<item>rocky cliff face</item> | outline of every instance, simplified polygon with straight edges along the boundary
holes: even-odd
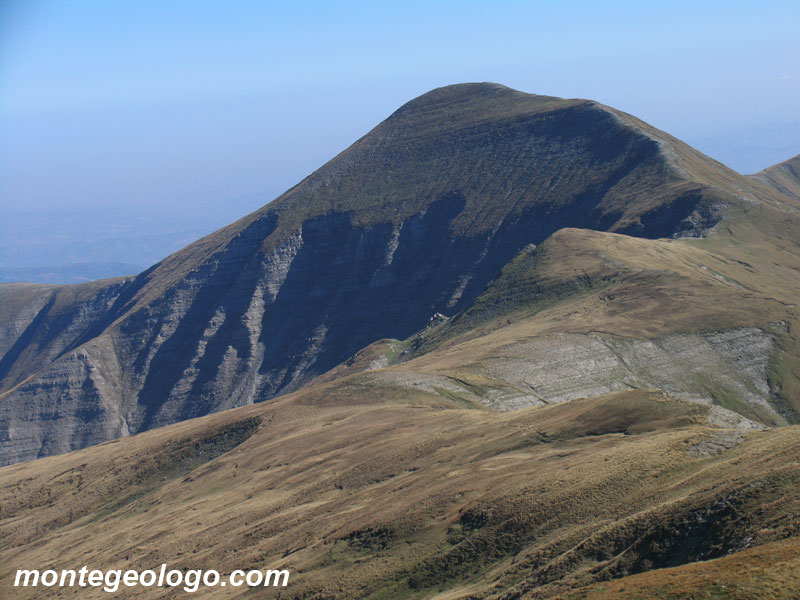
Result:
[[[702,235],[720,219],[725,209],[745,199],[757,202],[770,193],[663,135],[597,103],[529,95],[492,84],[470,84],[438,89],[407,104],[358,142],[268,206],[177,253],[132,279],[77,286],[3,289],[15,309],[2,324],[0,427],[3,465],[61,452],[219,410],[263,400],[297,388],[375,340],[388,337],[402,339],[419,330],[435,312],[451,315],[467,308],[506,263],[528,244],[537,244],[562,227],[590,228],[648,238]]]

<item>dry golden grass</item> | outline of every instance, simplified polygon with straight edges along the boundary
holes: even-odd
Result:
[[[16,568],[147,568],[165,563],[176,568],[215,568],[225,573],[238,568],[289,568],[292,574],[290,585],[275,598],[363,598],[497,596],[535,593],[537,598],[660,565],[714,556],[719,548],[734,548],[747,535],[755,546],[786,537],[796,525],[800,476],[800,428],[789,428],[749,434],[741,444],[709,458],[689,450],[721,432],[702,425],[704,408],[643,391],[504,414],[430,406],[423,392],[412,398],[351,397],[348,404],[341,380],[264,404],[217,414],[72,453],[2,469],[2,586],[20,598],[58,597],[58,588],[12,589],[9,580]],[[184,592],[132,588],[126,597],[172,597]],[[204,597],[237,597],[229,587],[204,590]],[[98,588],[81,592],[81,597],[103,597],[106,593]],[[690,544],[699,526],[704,536]],[[714,507],[735,505],[736,513]],[[702,514],[717,515],[703,525]]]
[[[709,599],[748,600],[757,598],[761,600],[794,600],[800,587],[800,541],[796,538],[790,538],[743,551],[723,558],[630,576],[616,581],[592,585],[557,597],[564,600],[614,600],[618,599],[645,600]]]

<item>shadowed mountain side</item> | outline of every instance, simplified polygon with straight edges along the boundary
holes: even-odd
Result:
[[[266,399],[296,389],[379,338],[406,338],[422,328],[436,311],[451,316],[467,308],[516,254],[565,227],[611,231],[649,238],[704,235],[725,215],[732,217],[750,205],[795,210],[794,200],[737,174],[638,120],[593,102],[529,95],[494,84],[466,84],[437,89],[408,103],[356,143],[268,206],[170,256],[133,280],[104,314],[77,324],[68,344],[38,332],[51,327],[48,312],[1,343],[17,349],[4,360],[0,416],[4,463],[76,449],[88,443]]]
[[[290,598],[549,598],[578,588],[660,568],[687,565],[700,574],[714,568],[719,578],[747,583],[744,571],[734,571],[738,552],[770,551],[779,540],[797,537],[800,480],[798,427],[746,433],[704,425],[709,409],[649,392],[631,392],[506,413],[457,409],[420,388],[405,394],[376,387],[364,394],[344,380],[307,388],[269,403],[227,411],[73,453],[0,469],[3,580],[8,582],[15,569],[39,565],[59,568],[86,562],[122,569],[146,569],[163,562],[176,569],[217,569],[225,576],[234,569],[290,569]],[[15,589],[19,598],[58,597],[59,587]],[[208,597],[231,598],[240,590],[219,587],[203,590]],[[139,586],[125,590],[130,597],[152,597],[152,590]],[[698,562],[728,556],[732,568]],[[108,594],[98,587],[82,591],[88,599]]]
[[[119,278],[67,286],[32,284],[0,284],[0,372],[1,390],[9,389],[85,340],[87,332],[94,330],[99,333],[109,325],[109,314],[113,314],[116,307],[134,292],[133,278]]]

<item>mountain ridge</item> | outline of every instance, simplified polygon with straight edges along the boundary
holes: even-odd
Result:
[[[751,176],[753,178],[787,195],[800,199],[800,154],[778,164],[767,168]]]
[[[404,105],[364,137],[268,205],[173,254],[132,279],[100,286],[97,315],[86,318],[80,301],[60,312],[46,303],[13,326],[2,343],[11,348],[0,362],[0,427],[4,433],[4,452],[14,461],[71,449],[296,390],[379,338],[406,338],[423,327],[435,311],[453,315],[466,309],[525,245],[537,244],[564,227],[595,229],[646,238],[704,236],[721,220],[749,211],[796,211],[795,199],[737,174],[631,116],[590,101],[529,95],[494,84],[462,84],[436,89]]]

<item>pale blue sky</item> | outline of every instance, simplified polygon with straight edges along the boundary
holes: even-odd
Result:
[[[634,114],[747,172],[800,153],[800,2],[681,1],[659,2],[317,2],[117,0],[2,0],[0,12],[0,209],[7,214],[19,210],[123,206],[165,215],[204,210],[221,225],[273,198],[357,139],[404,102],[434,87],[465,81],[495,81],[527,92],[595,99]]]

